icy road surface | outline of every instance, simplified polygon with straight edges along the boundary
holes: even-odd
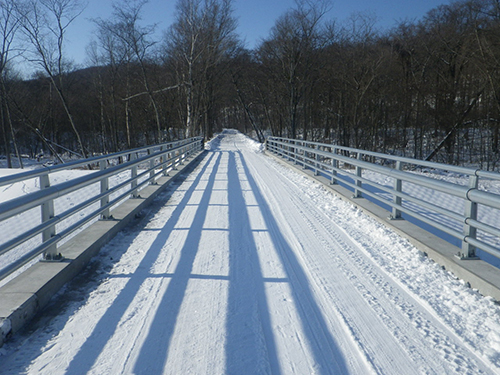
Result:
[[[491,299],[482,297],[426,258],[407,242],[346,203],[332,196],[322,187],[260,153],[256,144],[236,132],[226,131],[197,168],[185,181],[164,194],[136,226],[120,234],[104,249],[88,271],[56,298],[46,314],[35,323],[30,332],[20,335],[0,349],[0,374],[14,374],[301,374],[500,374],[500,309]]]

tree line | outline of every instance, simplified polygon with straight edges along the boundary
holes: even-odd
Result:
[[[0,154],[6,155],[8,166],[22,163],[21,153],[34,157],[43,150],[57,157],[64,153],[86,156],[199,135],[209,138],[223,128],[236,128],[263,141],[266,134],[310,140],[460,165],[469,165],[489,170],[499,169],[500,154],[500,0],[459,0],[431,9],[421,20],[402,20],[389,30],[378,30],[375,16],[363,13],[354,14],[347,20],[338,21],[327,18],[336,10],[329,0],[296,0],[295,6],[279,17],[267,36],[252,49],[247,49],[238,35],[232,0],[177,0],[174,23],[158,38],[155,25],[144,25],[141,16],[146,1],[123,0],[114,4],[110,18],[93,20],[95,36],[87,49],[89,67],[77,69],[69,62],[65,53],[67,31],[84,9],[80,0],[0,0],[0,105],[1,135]],[[15,65],[22,58],[37,70],[30,79],[20,78]]]

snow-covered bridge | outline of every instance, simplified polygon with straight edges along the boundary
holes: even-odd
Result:
[[[0,374],[63,374],[268,374],[494,374],[500,372],[500,309],[491,298],[483,297],[427,258],[407,241],[349,204],[331,195],[326,189],[258,152],[255,145],[241,134],[227,132],[186,179],[160,196],[141,221],[117,236],[102,250],[87,272],[68,285],[65,291],[54,298],[49,307],[24,333],[16,336],[0,350]]]

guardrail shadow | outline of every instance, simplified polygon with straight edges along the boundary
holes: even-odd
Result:
[[[195,215],[180,253],[180,258],[166,290],[158,307],[154,318],[149,329],[149,333],[142,346],[134,367],[134,373],[155,374],[163,373],[168,356],[170,344],[180,310],[191,275],[192,268],[197,254],[210,199],[221,157],[221,153],[214,153],[212,157],[217,157],[205,189],[203,193]],[[157,246],[161,249],[173,228],[174,221],[170,220],[164,234],[160,236]],[[181,204],[177,207],[185,208],[185,204]],[[155,249],[155,244],[151,247]],[[205,167],[211,163],[207,163]]]
[[[162,374],[172,352],[171,343],[190,279],[228,280],[228,294],[226,318],[225,364],[227,373],[282,373],[268,299],[266,295],[266,283],[288,283],[295,303],[301,329],[308,341],[315,366],[314,370],[319,374],[348,373],[342,353],[331,333],[311,290],[308,279],[296,256],[281,232],[271,211],[250,172],[241,152],[215,150],[210,157],[149,248],[137,269],[132,275],[116,276],[129,278],[125,286],[98,322],[92,332],[68,366],[66,374],[77,374],[86,373],[92,369],[145,281],[149,278],[170,278],[169,282],[161,296],[140,347],[136,348],[137,357],[131,365],[133,373]],[[227,151],[227,190],[228,208],[229,276],[195,275],[191,272],[198,253],[217,174]],[[286,274],[284,278],[266,279],[263,275],[259,260],[259,255],[242,186],[243,179],[249,185],[264,220],[272,244]],[[173,273],[152,274],[151,269],[180,219],[182,213],[196,190],[206,183],[185,240],[180,251],[180,258]]]
[[[281,372],[265,289],[265,282],[259,262],[259,258],[237,169],[234,152],[229,152],[228,171],[229,233],[229,279],[228,302],[226,328],[226,374],[238,374],[243,370],[247,373],[270,373],[279,375]],[[260,323],[260,327],[255,325],[256,317]]]
[[[186,206],[216,154],[212,154],[182,199],[173,211],[171,216],[156,238],[139,265],[117,297],[101,318],[90,335],[70,363],[66,372],[68,374],[82,374],[90,371],[106,344],[112,337],[120,321],[131,304],[144,281],[150,277],[155,276],[150,274],[150,270],[157,259],[165,243],[168,239]],[[151,332],[154,337],[149,336],[141,350],[138,363],[146,368],[151,367],[151,374],[163,373],[167,350],[173,330],[176,316],[179,311],[187,284],[192,264],[195,257],[201,232],[190,231],[186,240],[178,265],[161,303],[160,308],[156,311],[170,311],[167,317],[156,314]],[[194,219],[193,227],[201,230],[206,211],[210,192],[208,188],[204,194]],[[219,154],[209,178],[209,183],[213,184],[220,159]],[[151,352],[159,353],[158,357],[152,357]],[[155,340],[161,334],[162,340]],[[163,344],[158,348],[158,343]],[[168,309],[164,306],[168,304]],[[142,367],[140,372],[144,372]]]
[[[317,366],[316,371],[321,374],[345,374],[349,373],[342,353],[335,339],[331,333],[319,306],[316,301],[310,286],[308,278],[298,260],[293,249],[289,245],[278,225],[273,214],[253,177],[241,152],[237,152],[249,184],[264,220],[271,239],[278,256],[286,273],[289,284],[304,333],[309,342],[311,351]]]

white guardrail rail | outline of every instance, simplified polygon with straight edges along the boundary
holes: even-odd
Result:
[[[500,222],[482,222],[478,217],[478,210],[495,210],[497,215],[500,208],[500,195],[481,190],[480,183],[486,180],[500,180],[500,173],[460,167],[350,148],[328,144],[277,137],[268,137],[266,143],[267,150],[304,168],[313,170],[316,175],[321,175],[329,179],[331,184],[341,184],[353,191],[353,199],[365,195],[381,205],[392,209],[391,218],[396,219],[408,216],[426,224],[439,231],[455,238],[461,248],[456,255],[462,259],[476,259],[476,248],[500,259]],[[422,173],[415,173],[415,169],[424,167],[438,172],[455,173],[463,177],[464,185],[427,177]],[[422,195],[422,191],[432,193],[436,192],[452,199],[443,199],[441,206]],[[383,176],[383,183],[378,179],[369,177],[375,174]]]
[[[191,155],[203,150],[203,137],[197,137],[184,140],[155,145],[77,161],[24,172],[0,178],[0,188],[17,183],[26,184],[34,180],[39,190],[0,203],[0,281],[42,254],[45,260],[56,260],[64,256],[58,253],[58,246],[95,220],[102,219],[113,219],[109,212],[126,199],[139,197],[140,189],[149,184],[155,184],[156,179],[185,162]],[[57,184],[51,184],[51,180],[58,172],[79,169],[90,169],[92,165],[92,169],[85,174]],[[64,200],[73,202],[69,205],[65,204]]]

